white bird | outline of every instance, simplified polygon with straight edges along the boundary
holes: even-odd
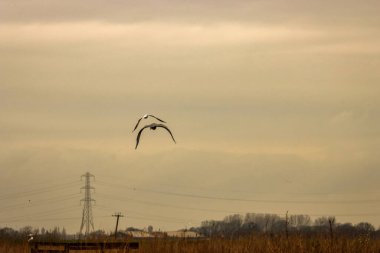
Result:
[[[28,242],[29,242],[34,239],[33,236],[33,234],[29,234],[28,237]]]
[[[142,131],[147,128],[150,128],[152,130],[156,130],[157,127],[161,127],[167,130],[170,134],[174,142],[176,143],[175,139],[174,138],[172,133],[168,127],[163,124],[151,123],[153,124],[147,125],[146,125],[142,128],[140,130],[137,136],[135,149],[137,149],[137,147],[139,143]]]
[[[166,122],[160,119],[153,115],[149,114],[145,114],[144,116],[139,119],[133,131],[131,132],[134,132],[137,128],[139,124],[142,119],[147,119],[148,117],[152,117],[160,121],[161,122],[166,123]]]

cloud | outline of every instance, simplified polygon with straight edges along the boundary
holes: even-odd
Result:
[[[107,207],[110,213],[115,208],[129,212],[148,213],[153,212],[157,215],[174,217],[183,220],[200,220],[216,216],[214,212],[201,212],[194,210],[184,210],[180,213],[169,205],[186,206],[196,208],[228,210],[237,210],[241,212],[263,212],[282,213],[289,209],[293,212],[309,214],[322,213],[347,213],[345,208],[350,207],[351,213],[360,212],[363,207],[356,204],[319,204],[324,210],[316,210],[315,206],[310,204],[280,203],[275,204],[276,200],[311,201],[322,201],[370,199],[377,188],[376,174],[376,161],[363,167],[362,161],[354,159],[350,161],[309,160],[294,154],[237,153],[183,149],[175,147],[166,151],[159,151],[149,152],[129,151],[116,152],[101,148],[97,149],[81,147],[82,148],[52,147],[23,147],[8,149],[1,148],[0,164],[2,173],[1,182],[2,194],[13,195],[21,189],[32,189],[70,183],[63,191],[42,192],[32,196],[32,202],[46,204],[41,200],[70,193],[77,193],[83,182],[79,182],[79,176],[89,171],[96,176],[93,186],[97,189],[93,196],[97,201],[94,211],[96,224],[102,223],[105,229],[111,228],[99,214],[104,212],[98,207]],[[78,195],[74,198],[56,203],[52,206],[58,208],[63,205],[77,208],[70,213],[78,220],[60,222],[59,218],[65,215],[51,213],[46,217],[58,218],[55,224],[63,224],[68,231],[73,233],[77,231],[81,213],[78,201],[82,196]],[[224,198],[275,200],[274,203],[265,203],[209,200],[157,193],[164,192],[194,195],[214,196]],[[181,225],[162,221],[155,224],[173,229]],[[143,205],[127,199],[161,203],[161,205]],[[135,226],[145,227],[147,220],[130,220]],[[12,213],[6,213],[9,217],[24,215],[25,209],[20,209]],[[33,220],[41,210],[36,205],[29,219]],[[28,181],[12,182],[14,178],[27,178]],[[12,204],[8,200],[1,202],[5,207]],[[39,225],[49,226],[49,220]]]
[[[205,180],[215,188],[206,193],[234,197],[240,191],[247,195],[266,192],[268,198],[290,198],[284,195],[285,190],[302,194],[323,190],[333,194],[326,197],[362,198],[376,187],[379,142],[378,59],[379,47],[377,2],[333,1],[328,3],[296,1],[290,3],[282,1],[220,1],[217,5],[210,1],[140,1],[135,3],[123,1],[48,1],[6,1],[0,1],[0,66],[2,70],[0,90],[0,168],[4,184],[27,183],[21,177],[37,183],[38,178],[63,177],[69,175],[76,178],[88,169],[97,175],[140,187],[167,188],[176,191],[190,191],[191,187],[202,188]],[[137,118],[146,112],[155,113],[167,120],[178,141],[175,145],[160,132],[147,132],[140,151],[133,151],[135,136],[129,134]],[[242,204],[234,206],[239,210],[284,212],[283,207],[273,205],[251,206]],[[326,206],[298,205],[288,207],[307,213]],[[158,214],[177,215],[174,211],[155,207]],[[203,201],[201,206],[214,205],[227,210],[227,205]],[[143,208],[134,203],[129,211],[142,212]],[[146,200],[157,199],[158,195],[140,194]],[[179,200],[172,197],[159,199],[164,203]],[[123,204],[110,201],[113,208],[124,208]],[[346,207],[325,207],[333,213]],[[75,229],[79,227],[77,222],[70,225]]]
[[[239,23],[223,23],[203,25],[202,24],[180,23],[145,22],[129,24],[121,24],[98,22],[81,22],[77,23],[49,23],[15,24],[4,24],[0,26],[0,33],[2,44],[9,43],[20,43],[35,46],[36,43],[51,44],[94,43],[99,43],[103,41],[108,41],[112,43],[138,46],[142,43],[153,47],[166,45],[167,46],[182,46],[233,45],[255,43],[277,43],[286,41],[309,40],[325,36],[324,32],[315,30],[305,29],[295,27],[277,26],[268,26]]]
[[[255,23],[237,22],[223,22],[208,24],[197,23],[143,22],[127,23],[87,22],[66,22],[21,24],[15,23],[0,25],[0,50],[10,52],[22,49],[41,51],[51,51],[58,47],[76,53],[85,52],[89,50],[107,50],[107,54],[113,51],[111,48],[127,51],[132,50],[136,52],[143,50],[147,52],[154,52],[154,50],[177,50],[181,48],[191,49],[217,47],[231,47],[250,48],[256,52],[267,53],[327,54],[342,54],[379,53],[378,43],[380,39],[371,28],[363,30],[360,26],[353,26],[347,31],[343,25],[341,32],[339,27],[308,26],[289,24],[275,25]]]
[[[333,0],[328,3],[322,2],[307,2],[300,0],[295,0],[290,4],[284,1],[272,0],[264,0],[248,1],[244,0],[234,1],[218,1],[217,5],[214,1],[191,1],[165,0],[153,1],[149,0],[139,1],[123,1],[117,0],[105,2],[101,0],[84,0],[80,2],[71,0],[62,2],[54,0],[48,2],[41,0],[21,1],[3,0],[0,4],[0,19],[4,22],[59,22],[91,20],[99,20],[111,22],[139,22],[148,20],[155,21],[163,20],[173,22],[198,22],[243,21],[257,21],[261,23],[283,23],[287,22],[298,23],[319,23],[330,24],[343,23],[347,24],[360,23],[373,23],[379,20],[376,10],[379,5],[378,1],[371,0],[364,2],[360,2],[352,0]]]

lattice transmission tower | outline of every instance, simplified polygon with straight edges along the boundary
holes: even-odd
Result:
[[[87,171],[85,174],[81,176],[81,180],[84,176],[85,178],[85,186],[80,188],[85,190],[85,195],[83,199],[81,199],[81,203],[84,202],[83,210],[82,219],[80,230],[80,234],[82,234],[82,231],[85,226],[85,235],[88,235],[90,232],[90,225],[92,229],[92,232],[94,229],[92,211],[92,204],[95,200],[91,198],[91,190],[92,190],[96,189],[90,185],[91,179],[91,177],[95,179],[95,176],[91,174]]]

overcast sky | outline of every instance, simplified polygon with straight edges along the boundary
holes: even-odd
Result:
[[[29,224],[35,227],[65,227],[71,234],[79,231],[82,211],[80,189],[85,184],[79,177],[88,171],[96,176],[94,181],[96,205],[93,209],[95,229],[113,230],[115,222],[112,213],[121,211],[126,217],[120,223],[121,228],[132,226],[169,230],[198,225],[204,219],[220,219],[229,214],[252,212],[285,214],[336,215],[338,222],[368,221],[378,227],[380,223],[379,159],[380,131],[380,57],[380,3],[376,1],[283,1],[279,0],[199,1],[113,1],[87,0],[77,1],[1,0],[0,8],[0,226],[22,227]],[[138,149],[134,150],[136,134],[131,132],[138,118],[146,113],[151,113],[166,120],[176,139],[175,145],[164,130],[144,132]]]

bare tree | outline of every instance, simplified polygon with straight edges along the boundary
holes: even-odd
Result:
[[[301,228],[299,227],[305,226],[309,226],[311,223],[311,219],[309,215],[291,215],[289,219],[289,222],[292,227]]]
[[[373,225],[367,222],[362,222],[360,223],[359,223],[355,226],[357,231],[360,233],[370,234],[371,233],[375,231],[375,229]]]

